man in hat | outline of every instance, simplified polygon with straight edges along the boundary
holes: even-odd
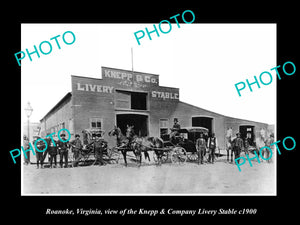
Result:
[[[57,143],[58,151],[58,152],[60,156],[60,166],[62,169],[63,165],[63,157],[65,161],[65,165],[64,168],[67,168],[68,166],[68,147],[69,143],[70,142],[66,141],[65,134],[63,133],[60,135],[61,139],[61,140],[59,139]],[[64,141],[61,141],[62,139]],[[62,142],[65,141],[67,142]]]
[[[174,118],[174,123],[172,129],[174,132],[178,132],[181,128],[180,124],[179,123],[177,118]]]
[[[33,139],[34,137],[33,143],[35,143],[35,154],[37,162],[37,169],[39,169],[39,166],[40,164],[42,169],[43,167],[43,163],[44,159],[43,155],[44,151],[43,151],[46,147],[45,143],[43,142],[45,141],[40,140],[36,143],[37,140],[41,138],[38,136],[34,136]]]
[[[209,162],[214,163],[215,155],[215,150],[218,144],[217,142],[217,138],[215,137],[215,133],[212,133],[212,136],[208,138],[207,146],[209,150],[209,156],[208,160]]]
[[[78,164],[80,152],[82,150],[83,146],[80,139],[80,135],[78,134],[75,135],[75,140],[71,141],[70,144],[73,148],[72,148],[74,155],[74,160],[75,158],[74,165],[75,166],[79,165]]]
[[[54,140],[52,141],[50,138],[45,139],[47,140],[48,147],[47,152],[48,153],[50,157],[49,160],[50,164],[50,168],[52,168],[53,160],[54,162],[55,169],[57,166],[57,143]],[[45,153],[44,156],[44,160],[46,156],[46,155]],[[53,143],[53,141],[54,141],[56,143]],[[54,145],[55,144],[55,147]]]
[[[239,158],[244,145],[242,138],[240,137],[240,133],[238,133],[240,132],[236,133],[236,137],[237,136],[232,142],[233,151],[235,156],[235,159]],[[240,159],[237,160],[239,164],[239,161]]]
[[[262,153],[264,157],[265,158],[268,159],[268,160],[267,161],[268,163],[272,162],[272,155],[271,157],[270,156],[271,153],[273,156],[274,150],[274,145],[270,145],[273,143],[274,143],[274,133],[271,133],[269,137],[270,138],[267,138],[266,142],[266,146],[270,148],[272,151],[272,153],[268,151],[270,150],[266,149],[265,147],[262,152]],[[270,159],[267,158],[269,158],[269,157],[271,158]]]
[[[203,160],[206,150],[206,142],[203,136],[203,133],[200,133],[200,137],[196,140],[196,147],[198,155],[198,164],[203,164]]]
[[[179,131],[181,128],[180,124],[178,123],[178,119],[176,118],[174,118],[174,123],[172,129],[171,127],[171,132],[170,137],[171,141],[173,144],[177,144],[178,141],[176,140],[179,135]]]
[[[101,138],[101,133],[96,133],[95,138],[95,139],[91,144],[91,145],[94,149],[96,160],[94,163],[95,164],[98,160],[99,162],[99,166],[100,166],[104,165],[103,156],[104,149],[107,147],[107,142],[103,139]]]

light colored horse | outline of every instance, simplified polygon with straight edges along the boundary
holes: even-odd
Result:
[[[259,133],[260,134],[256,137],[255,142],[256,140],[256,150],[255,150],[259,158],[259,151],[262,147],[266,146],[267,134],[265,130],[265,129],[262,128]],[[263,150],[262,155],[264,155],[265,150]]]
[[[233,160],[233,155],[232,146],[232,142],[234,138],[232,136],[232,128],[228,128],[226,132],[225,140],[226,142],[227,159],[228,162],[229,160],[229,155],[231,155],[231,163]]]

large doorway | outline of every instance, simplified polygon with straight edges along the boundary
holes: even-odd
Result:
[[[240,126],[239,127],[239,131],[240,135],[243,140],[248,137],[249,143],[251,145],[255,144],[254,143],[255,138],[255,134],[254,129],[255,127],[251,125],[242,125]]]
[[[134,126],[134,130],[135,134],[142,137],[147,136],[148,136],[148,117],[147,115],[135,114],[117,114],[116,117],[117,126],[119,127],[124,135],[126,134],[127,125],[132,126]]]
[[[208,129],[209,131],[209,135],[210,137],[213,132],[214,132],[213,129],[213,118],[209,117],[204,117],[198,116],[200,117],[192,117],[192,126],[195,127],[204,127]]]

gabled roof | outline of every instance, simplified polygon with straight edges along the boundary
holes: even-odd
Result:
[[[53,108],[39,121],[42,122],[42,120],[43,120],[49,115],[53,112],[63,103],[67,101],[72,97],[72,93],[70,92],[68,92]]]

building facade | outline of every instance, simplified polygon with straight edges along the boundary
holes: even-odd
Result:
[[[41,127],[42,135],[46,135],[57,131],[63,128],[67,128],[70,132],[73,138],[75,134],[81,134],[84,129],[97,129],[105,131],[104,137],[113,147],[115,144],[115,139],[108,136],[108,132],[116,125],[125,133],[126,125],[134,125],[135,134],[142,136],[154,136],[158,137],[169,132],[173,124],[173,119],[178,118],[181,127],[204,127],[208,128],[210,133],[215,133],[218,139],[219,147],[225,149],[225,133],[229,128],[234,132],[241,132],[243,137],[249,132],[254,138],[262,130],[268,131],[268,124],[229,117],[200,108],[180,101],[178,88],[159,86],[159,75],[106,67],[102,67],[102,79],[91,78],[71,75],[71,79],[72,91],[66,94],[41,120]]]

